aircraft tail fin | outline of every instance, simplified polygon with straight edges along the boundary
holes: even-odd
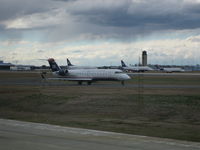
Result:
[[[53,72],[62,70],[61,69],[57,64],[53,58],[49,58],[48,60],[50,67],[52,71]]]
[[[121,60],[121,63],[122,67],[127,67],[123,60]]]
[[[67,62],[68,66],[73,66],[68,58],[67,57]]]

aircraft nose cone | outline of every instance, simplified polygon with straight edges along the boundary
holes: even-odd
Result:
[[[131,79],[131,77],[127,75],[127,79]]]
[[[128,80],[132,78],[128,75],[126,74],[125,74],[125,80]]]

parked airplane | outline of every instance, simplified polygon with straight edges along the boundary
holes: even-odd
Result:
[[[121,60],[121,64],[123,69],[127,71],[140,72],[148,71],[152,71],[153,69],[147,66],[128,66],[123,62],[125,61]]]
[[[124,85],[124,81],[130,79],[130,78],[127,74],[122,72],[121,70],[115,69],[79,69],[65,70],[60,68],[57,64],[53,58],[49,58],[48,61],[53,74],[57,78],[50,78],[48,79],[57,80],[64,80],[73,81],[77,81],[80,86],[82,83],[83,82],[87,82],[88,85],[95,81],[121,81],[121,84]],[[44,78],[44,75],[41,76]]]
[[[168,72],[168,73],[177,72],[184,72],[185,70],[181,68],[175,67],[177,68],[162,68],[161,71]]]
[[[67,68],[70,69],[97,69],[97,67],[89,66],[76,66],[72,64],[71,63],[69,59],[67,57]]]

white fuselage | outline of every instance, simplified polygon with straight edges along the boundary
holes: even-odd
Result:
[[[97,69],[97,67],[87,66],[67,66],[67,68],[71,70],[72,69]]]
[[[12,66],[11,65],[10,70],[17,71],[27,71],[31,70],[31,67],[27,66]]]
[[[185,71],[181,68],[163,68],[163,71],[168,72],[183,72]]]
[[[54,72],[52,73],[58,77],[62,78],[66,78],[74,80],[89,80],[93,81],[104,80],[117,80],[122,81],[130,79],[130,78],[127,74],[122,72],[121,70],[115,69],[75,69],[71,70],[68,70],[68,72],[65,76],[61,76],[56,73],[58,72]]]
[[[138,71],[136,72],[141,71],[152,71],[153,69],[147,66],[132,66],[128,67],[123,67],[123,69],[130,71]]]

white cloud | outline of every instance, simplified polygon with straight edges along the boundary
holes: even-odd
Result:
[[[131,40],[136,38],[139,36],[147,36],[152,33],[163,31],[175,30],[174,32],[187,29],[191,29],[191,30],[199,28],[199,5],[197,4],[197,0],[192,1],[186,0],[170,0],[166,1],[152,0],[125,0],[121,1],[111,0],[88,0],[62,1],[43,0],[45,3],[44,7],[39,0],[28,2],[24,0],[19,0],[18,3],[11,0],[8,2],[0,3],[0,8],[5,8],[1,4],[11,8],[13,12],[6,9],[2,9],[2,19],[0,19],[0,24],[4,24],[5,28],[0,25],[0,30],[1,36],[19,38],[17,39],[24,38],[24,34],[29,34],[29,38],[31,38],[31,33],[35,31],[38,35],[34,34],[36,38],[41,39],[44,41],[62,41],[66,40],[95,39],[102,40],[109,39]],[[18,7],[14,7],[15,4]]]
[[[57,60],[59,64],[66,65],[66,58],[70,58],[73,63],[79,65],[109,65],[120,65],[120,59],[126,60],[127,64],[134,64],[138,63],[142,50],[147,50],[149,57],[148,56],[149,63],[154,64],[191,64],[191,63],[195,64],[200,63],[197,58],[200,58],[199,49],[200,45],[200,41],[196,40],[200,38],[200,36],[194,36],[189,38],[183,39],[177,39],[142,41],[126,43],[122,42],[97,42],[93,44],[89,43],[79,44],[72,43],[68,44],[64,42],[50,43],[45,43],[36,42],[34,43],[26,41],[20,41],[11,46],[10,50],[3,53],[3,57],[8,61],[19,60],[19,62],[34,64],[45,64],[37,59],[44,58],[52,57]],[[17,47],[19,43],[26,47],[21,46]],[[12,47],[16,47],[13,50]]]
[[[195,42],[199,43],[200,41],[200,34],[199,36],[195,36],[189,37],[186,39],[189,41],[193,44],[197,43]]]
[[[95,65],[107,65],[111,63],[117,65],[121,59],[126,60],[128,64],[138,63],[139,56],[142,50],[147,50],[149,54],[149,63],[171,63],[172,59],[180,64],[182,58],[183,62],[200,56],[198,52],[200,39],[200,36],[191,36],[199,33],[198,29],[200,24],[199,17],[200,13],[199,0],[170,0],[166,1],[152,0],[125,0],[121,1],[111,0],[94,0],[58,1],[44,0],[46,5],[42,6],[40,0],[30,1],[20,0],[16,2],[4,0],[4,6],[0,4],[0,33],[0,38],[5,40],[1,43],[0,48],[1,54],[5,56],[7,60],[12,61],[17,59],[25,63],[33,63],[33,59],[49,57],[56,57],[60,63],[65,63],[65,56],[73,59],[76,64],[91,62]],[[5,8],[11,8],[14,11],[9,11]],[[42,64],[40,62],[34,61],[34,63]]]
[[[66,13],[65,14],[65,10],[61,9],[57,9],[55,10],[43,13],[36,13],[19,17],[19,18],[9,20],[2,22],[6,27],[8,29],[29,29],[34,28],[49,27],[62,24],[66,21],[68,17]]]

